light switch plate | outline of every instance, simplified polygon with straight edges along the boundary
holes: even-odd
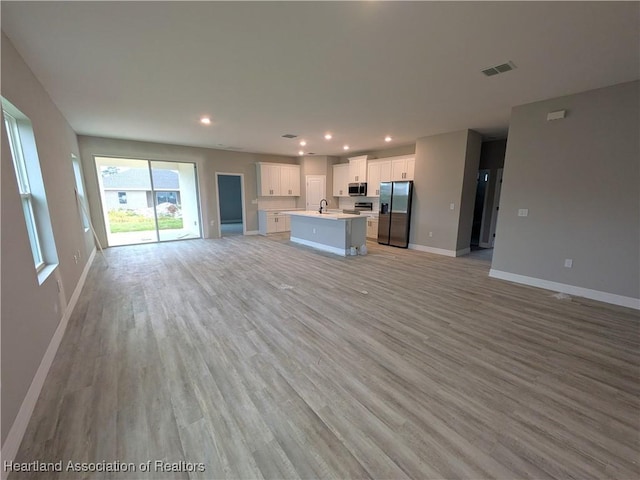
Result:
[[[564,267],[568,268],[572,268],[572,259],[565,259],[564,263]]]
[[[455,209],[455,205],[454,203],[450,203],[450,210],[454,210]]]

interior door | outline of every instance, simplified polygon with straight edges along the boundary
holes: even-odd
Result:
[[[306,175],[306,210],[313,210],[318,211],[320,206],[320,201],[325,198],[325,190],[326,176],[322,175]]]

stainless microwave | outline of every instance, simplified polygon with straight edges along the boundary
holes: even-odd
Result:
[[[348,187],[349,196],[366,196],[367,194],[367,183],[350,183],[349,182]]]

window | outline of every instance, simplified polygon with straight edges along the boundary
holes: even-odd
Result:
[[[118,199],[120,204],[127,204],[127,193],[125,192],[118,192]]]
[[[25,220],[26,228],[39,283],[43,283],[57,265],[58,260],[49,213],[32,124],[28,117],[5,99],[1,97],[4,123],[15,172],[17,184]]]
[[[86,200],[82,171],[79,158],[75,155],[71,154],[73,168],[76,186],[76,190],[79,204],[78,208],[80,209],[80,215],[85,232],[89,231],[89,219],[86,212],[90,212]]]
[[[156,192],[156,194],[157,204],[168,203],[174,204],[174,205],[178,203],[177,196],[177,192]]]
[[[41,244],[33,207],[33,197],[31,192],[23,150],[17,120],[5,110],[3,108],[5,123],[18,184],[19,191],[22,201],[22,205],[35,266],[38,271],[45,267],[42,251]]]

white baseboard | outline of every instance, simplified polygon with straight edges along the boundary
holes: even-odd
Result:
[[[590,289],[531,277],[511,273],[493,269],[490,269],[490,277],[545,289],[591,299],[624,307],[640,310],[640,299]]]
[[[419,251],[452,257],[457,257],[469,254],[470,252],[470,248],[467,248],[455,251],[432,247],[425,246],[417,244],[410,243],[408,248]]]
[[[259,233],[259,231],[257,230],[252,230],[250,231],[246,231],[244,235],[258,235]]]
[[[486,242],[480,242],[479,245],[480,248],[493,248],[491,244]]]
[[[90,255],[64,313],[43,357],[6,439],[1,450],[1,462],[13,462],[17,453],[43,386],[62,339],[71,315],[79,297],[96,254],[95,246]],[[8,477],[9,471],[2,468],[0,478],[4,480]]]
[[[343,256],[347,256],[345,249],[337,248],[339,247],[334,247],[319,243],[307,240],[296,237],[291,237],[290,240],[292,242],[297,243],[331,253]]]

